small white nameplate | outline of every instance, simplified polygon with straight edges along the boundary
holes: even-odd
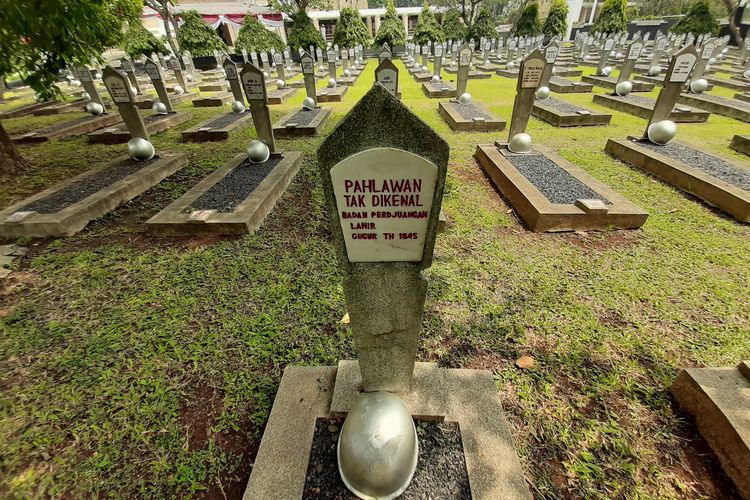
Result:
[[[209,210],[196,210],[190,213],[188,218],[188,222],[194,222],[198,223],[201,222],[205,222],[216,213],[216,210],[211,209]]]
[[[19,223],[37,214],[37,212],[33,211],[16,211],[7,218],[5,222],[12,223]]]

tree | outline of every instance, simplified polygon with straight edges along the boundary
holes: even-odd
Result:
[[[273,10],[282,12],[292,17],[298,12],[302,12],[306,13],[308,9],[317,10],[330,10],[331,4],[329,0],[270,0],[269,4]]]
[[[249,52],[270,51],[271,47],[279,51],[283,51],[285,47],[285,43],[278,34],[269,30],[254,16],[249,13],[244,17],[244,23],[239,32],[235,45],[235,50],[240,52],[243,48]]]
[[[566,35],[567,29],[568,3],[564,0],[554,0],[551,6],[547,17],[542,27],[542,33],[547,37],[552,38],[558,35]]]
[[[744,4],[744,0],[721,0],[724,6],[728,15],[728,27],[733,41],[736,45],[740,45],[742,39],[739,25],[741,21],[740,16]]]
[[[336,24],[333,38],[333,42],[343,48],[352,48],[358,45],[367,46],[370,44],[370,35],[365,24],[362,20],[358,10],[346,7],[341,9],[339,19]]]
[[[535,2],[530,2],[522,12],[515,25],[514,34],[518,36],[534,36],[541,33],[541,24],[539,19],[538,4]]]
[[[488,0],[433,0],[433,4],[448,7],[449,10],[457,10],[465,25],[469,30],[472,27],[482,7]]]
[[[451,9],[445,13],[442,23],[442,29],[445,38],[451,40],[463,40],[467,38],[468,31],[461,17],[460,12],[456,9]]]
[[[173,9],[174,5],[172,0],[144,0],[144,5],[156,11],[162,18],[167,40],[174,54],[179,54],[179,47],[175,38],[175,37],[179,35],[179,29],[173,14]],[[172,30],[174,30],[174,35],[173,37]]]
[[[287,38],[287,42],[292,49],[296,50],[300,48],[307,50],[311,45],[319,48],[324,49],[326,45],[321,33],[316,29],[311,20],[303,10],[300,10],[292,15],[292,28]]]
[[[3,17],[0,34],[0,77],[16,72],[45,100],[62,94],[56,84],[60,71],[77,64],[100,60],[102,52],[119,43],[123,35],[122,29],[124,21],[137,22],[142,6],[142,0],[76,0],[60,1],[0,0],[0,11]],[[0,174],[7,175],[21,172],[28,164],[21,156],[0,122]]]
[[[627,0],[605,0],[599,17],[590,30],[591,34],[600,33],[609,34],[626,32],[627,28],[627,18],[626,14],[627,4]]]
[[[696,35],[707,33],[714,35],[718,34],[719,30],[719,24],[715,17],[714,17],[706,0],[695,0],[691,5],[686,15],[670,28],[670,31],[676,33],[692,33]]]
[[[494,19],[489,8],[483,7],[480,11],[472,26],[469,31],[469,38],[479,42],[483,38],[495,38],[497,35]]]
[[[404,46],[406,43],[406,33],[402,21],[398,18],[393,1],[394,0],[387,0],[386,13],[375,37],[375,45],[380,46],[387,43],[392,49],[397,46]]]
[[[122,42],[121,47],[130,58],[137,58],[143,55],[149,56],[153,53],[169,54],[169,51],[163,42],[158,39],[148,30],[143,25],[138,19],[130,23]]]
[[[188,50],[192,56],[205,56],[212,55],[216,50],[223,51],[227,49],[226,45],[218,35],[214,29],[205,22],[200,14],[194,10],[189,10],[182,13],[184,23],[181,28],[178,37],[178,42],[183,51]]]
[[[421,46],[422,45],[426,45],[428,41],[435,42],[442,42],[445,38],[441,27],[437,21],[434,14],[430,11],[430,7],[427,0],[425,0],[422,7],[414,32],[413,41]]]

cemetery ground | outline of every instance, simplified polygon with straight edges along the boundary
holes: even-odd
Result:
[[[303,167],[257,234],[245,237],[154,237],[142,223],[245,148],[254,133],[252,126],[221,143],[182,143],[179,132],[223,111],[182,104],[177,109],[193,111],[193,120],[151,138],[159,152],[186,152],[191,160],[186,168],[69,238],[15,241],[30,248],[11,276],[0,283],[0,445],[3,451],[0,485],[1,496],[241,497],[283,369],[289,364],[328,365],[356,357],[347,326],[339,322],[346,310],[314,157],[323,137],[276,141],[282,148],[304,152]],[[453,133],[438,115],[437,101],[426,97],[398,61],[403,101],[451,143],[451,153],[444,207],[449,223],[438,236],[417,360],[493,371],[532,493],[538,497],[727,497],[734,493],[714,457],[667,391],[681,367],[690,366],[733,366],[750,355],[750,227],[603,153],[606,140],[641,134],[647,121],[614,110],[610,127],[558,129],[532,118],[528,129],[537,144],[544,144],[651,213],[642,230],[534,235],[523,227],[471,157],[477,145],[507,138],[506,133]],[[23,175],[2,180],[0,207],[124,153],[124,145],[90,145],[81,137],[21,149],[37,165]],[[727,146],[734,134],[747,132],[746,124],[713,113],[706,124],[680,124],[677,139],[707,152],[743,159]],[[470,80],[467,91],[499,118],[510,119],[515,81],[494,76],[488,80]],[[341,103],[323,104],[334,112],[322,135],[326,135],[371,85],[375,64],[372,60]],[[9,133],[23,132],[77,114],[4,120]],[[603,112],[611,111],[591,103],[591,93],[556,97]],[[272,109],[274,121],[300,105],[302,95]],[[513,362],[525,354],[535,359],[532,369],[518,369]],[[733,91],[716,88],[713,93],[730,97]],[[12,100],[0,110],[19,105]]]

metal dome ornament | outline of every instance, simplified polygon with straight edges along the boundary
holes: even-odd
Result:
[[[403,401],[392,393],[381,391],[361,394],[351,407],[342,427],[337,446],[337,454],[339,473],[346,487],[360,498],[367,499],[389,500],[398,497],[408,488],[416,470],[418,458],[418,440],[414,422]]]
[[[266,79],[268,79],[270,75],[269,74],[268,72],[264,71],[263,73],[263,77]]]
[[[104,107],[97,102],[92,101],[87,103],[85,107],[85,111],[93,116],[97,116],[101,115],[104,111]]]
[[[131,93],[135,95],[138,94],[138,91],[135,86],[131,86],[130,89],[131,89]]]
[[[607,77],[610,76],[613,70],[614,69],[610,66],[604,66],[606,67],[602,68],[602,74]]]
[[[71,85],[75,87],[79,87],[81,84],[80,80],[72,79],[69,81],[70,85]]]
[[[440,76],[438,75],[433,75],[431,78],[431,83],[436,84],[434,83],[439,83],[441,80]]]
[[[134,160],[143,161],[149,160],[155,156],[155,150],[153,144],[149,141],[143,138],[131,138],[127,144],[128,153]]]
[[[743,78],[750,80],[750,69],[748,69],[743,72]]]
[[[522,132],[514,135],[510,140],[508,144],[508,148],[511,152],[519,154],[527,153],[531,151],[532,145],[532,139],[530,135]]]
[[[555,76],[556,75],[558,70],[557,69],[557,68],[553,66],[551,69],[551,76]]]
[[[90,100],[91,98],[90,94],[88,92],[84,91],[85,92],[81,92],[80,97],[84,100]]]
[[[421,69],[422,72],[425,73],[423,72],[428,72],[428,67],[426,66],[422,66]]]
[[[546,86],[542,86],[538,88],[537,89],[535,93],[535,98],[539,100],[543,100],[549,98],[550,94],[550,89]]]
[[[708,81],[704,78],[700,78],[695,80],[690,83],[690,91],[693,93],[699,94],[707,90],[709,85]]]
[[[286,87],[286,83],[285,80],[281,79],[280,79],[276,81],[277,85],[278,90],[279,89],[283,89]]]
[[[329,78],[328,82],[327,84],[328,88],[335,88],[337,85],[337,81],[333,78]]]
[[[194,79],[193,75],[189,73],[188,73],[185,78],[188,82],[192,82]]]
[[[648,74],[651,76],[658,76],[661,72],[661,67],[658,65],[651,65],[648,70]]]
[[[343,73],[344,77],[348,78],[351,77],[351,71],[349,69],[345,69]]]
[[[263,142],[259,140],[254,140],[249,143],[247,150],[248,158],[251,163],[263,163],[269,159],[270,155],[270,150],[268,146]]]
[[[615,59],[622,59],[624,56],[624,54],[620,52],[618,52],[615,57],[617,58]]]
[[[516,65],[515,64],[513,61],[511,61],[506,64],[506,68],[510,71],[512,71],[514,70]]]
[[[663,121],[656,122],[650,125],[647,130],[647,138],[653,143],[659,145],[665,145],[675,137],[677,130],[676,124],[670,120],[661,120]]]
[[[626,80],[621,82],[616,85],[615,89],[615,93],[619,96],[626,96],[633,91],[633,85],[630,81]]]
[[[178,85],[175,85],[173,89],[174,94],[179,95],[185,94],[184,93],[185,91],[182,86]]]
[[[232,111],[237,114],[245,112],[246,108],[243,102],[241,101],[234,101],[231,106]]]
[[[458,100],[459,102],[460,103],[464,105],[468,105],[472,104],[473,100],[473,98],[471,94],[467,92],[466,92],[462,94],[461,95]]]
[[[302,105],[303,109],[310,110],[316,109],[315,108],[315,104],[316,106],[315,100],[311,97],[305,97],[303,100]]]
[[[156,101],[152,106],[152,111],[157,114],[164,115],[168,113],[166,105],[160,101]]]

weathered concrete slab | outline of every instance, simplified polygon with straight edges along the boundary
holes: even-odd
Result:
[[[287,87],[287,88],[271,90],[267,91],[267,100],[269,105],[277,105],[285,103],[288,99],[294,96],[299,90],[295,88]]]
[[[252,123],[252,114],[248,111],[241,113],[235,113],[230,111],[217,117],[213,117],[192,127],[189,128],[181,133],[183,141],[197,142],[220,141],[227,139],[235,131],[240,130]]]
[[[46,237],[69,236],[81,230],[91,221],[109,212],[121,204],[134,198],[182,168],[188,163],[186,157],[181,154],[164,154],[142,168],[117,180],[86,197],[52,213],[41,213],[25,209],[29,204],[48,197],[77,183],[85,182],[86,178],[124,162],[135,161],[126,156],[122,156],[102,166],[74,177],[0,211],[0,237]]]
[[[745,80],[742,80],[733,78],[727,79],[714,76],[705,76],[705,79],[711,84],[730,89],[734,90],[743,91],[750,91],[750,83]]]
[[[480,114],[477,119],[468,119],[463,116],[459,110],[460,103],[453,101],[439,103],[438,110],[440,115],[453,131],[471,131],[478,132],[501,131],[505,128],[507,123],[483,108],[476,103],[471,104],[477,108]]]
[[[552,76],[548,82],[548,86],[552,92],[561,93],[588,93],[593,91],[593,84],[568,80],[559,76]]]
[[[455,85],[445,82],[439,82],[437,85],[429,81],[424,83],[423,83],[421,87],[424,94],[430,98],[450,98],[455,96],[456,90]]]
[[[232,103],[234,100],[233,94],[229,92],[223,93],[217,93],[210,96],[193,99],[192,103],[194,107],[220,107]]]
[[[667,183],[691,194],[735,217],[739,222],[747,222],[750,218],[750,192],[715,177],[702,170],[693,167],[681,161],[650,150],[640,146],[638,140],[631,138],[627,140],[608,140],[605,151],[615,157],[648,172]]]
[[[278,138],[288,138],[312,136],[318,135],[324,126],[331,114],[331,110],[327,108],[318,107],[313,110],[296,109],[285,116],[273,126],[274,135]]]
[[[13,142],[20,144],[40,143],[52,140],[65,138],[79,135],[120,123],[122,119],[118,112],[108,113],[97,116],[87,116],[59,123],[56,123],[42,129],[12,136]]]
[[[317,102],[340,102],[343,100],[343,96],[347,93],[349,87],[345,86],[337,86],[333,88],[325,88],[317,90]]]
[[[737,100],[704,93],[700,94],[682,93],[678,99],[679,103],[690,105],[707,111],[736,119],[745,122],[750,122],[750,103]]]
[[[617,79],[613,77],[610,77],[591,75],[581,77],[583,82],[591,84],[598,87],[614,90],[617,83]],[[635,80],[631,80],[632,86],[632,92],[649,92],[653,90],[655,86],[653,83]]]
[[[561,127],[594,126],[607,126],[610,122],[613,115],[594,111],[568,103],[564,106],[556,105],[557,100],[550,98],[542,100],[536,100],[532,109],[532,115],[549,123],[556,126]]]
[[[138,96],[139,98],[133,104],[140,109],[150,110],[155,102],[160,102],[160,98],[157,96],[151,95],[153,96]],[[185,93],[180,95],[170,95],[169,99],[172,105],[175,106],[192,100],[196,95]]]
[[[215,210],[202,210],[197,214],[189,208],[198,198],[247,160],[247,153],[242,153],[204,179],[182,196],[146,222],[147,226],[155,232],[173,234],[253,234],[261,225],[298,171],[301,165],[301,152],[273,153],[271,158],[282,159],[251,193],[231,212],[219,212]]]
[[[656,100],[654,99],[632,95],[623,96],[602,94],[594,94],[593,98],[593,102],[600,105],[646,119],[650,119]],[[711,113],[685,105],[676,105],[669,118],[676,123],[701,123],[706,122]]]
[[[747,155],[750,155],[750,135],[740,136],[742,135],[735,135],[730,143],[730,147],[738,151]]]
[[[158,133],[190,120],[193,115],[189,112],[176,112],[162,115],[151,115],[145,118],[144,122],[149,135]],[[129,141],[131,136],[124,124],[117,127],[104,128],[90,133],[87,135],[89,143],[114,144],[125,143]]]
[[[506,154],[511,154],[505,144],[497,144],[478,145],[475,154],[476,161],[529,228],[535,232],[550,232],[584,230],[603,230],[613,227],[625,229],[641,228],[649,214],[633,204],[608,186],[600,182],[580,168],[545,148],[537,147],[535,153],[540,153],[611,204],[601,208],[588,200],[576,200],[583,202],[560,204],[552,202],[528,179],[506,159]]]
[[[750,381],[739,368],[730,367],[726,368],[711,368],[685,369],[680,373],[670,389],[682,409],[692,416],[699,431],[716,454],[724,470],[736,485],[739,492],[744,498],[750,498]]]

